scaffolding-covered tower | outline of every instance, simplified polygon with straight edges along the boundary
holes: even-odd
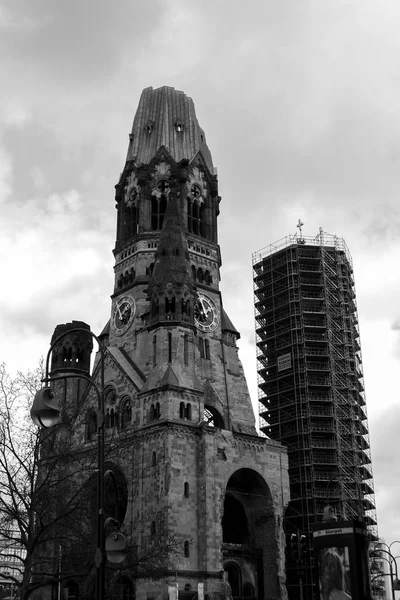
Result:
[[[352,260],[344,240],[321,232],[316,238],[290,236],[253,254],[254,283],[259,385],[260,427],[266,436],[286,444],[288,448],[291,501],[285,516],[285,530],[288,541],[293,534],[305,535],[308,547],[302,559],[303,567],[299,574],[298,564],[291,556],[288,542],[287,577],[289,598],[300,597],[299,575],[302,576],[304,598],[316,598],[317,588],[313,578],[313,560],[311,548],[311,530],[314,523],[321,522],[325,505],[332,505],[339,519],[357,518],[366,521],[373,539],[377,539],[375,506],[358,322],[355,295]]]

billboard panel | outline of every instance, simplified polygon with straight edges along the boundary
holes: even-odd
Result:
[[[371,596],[368,563],[368,541],[366,525],[356,520],[340,522],[332,521],[315,525],[313,533],[313,546],[316,559],[318,590],[321,600],[369,600]]]

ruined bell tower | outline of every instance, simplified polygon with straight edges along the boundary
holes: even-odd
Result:
[[[196,596],[270,599],[287,597],[284,581],[284,545],[282,518],[288,499],[287,451],[278,443],[259,436],[237,346],[240,335],[225,312],[219,287],[221,262],[217,223],[221,203],[216,172],[204,132],[197,121],[193,101],[182,92],[169,87],[144,89],[134,119],[125,166],[116,186],[117,229],[114,252],[115,260],[110,320],[100,335],[105,354],[106,418],[106,438],[114,440],[108,458],[123,479],[126,492],[125,528],[135,524],[134,539],[139,548],[158,536],[180,536],[182,546],[178,562],[172,567],[167,561],[156,570],[133,572],[123,568],[108,585],[115,591],[123,580],[125,598],[166,599],[171,586],[179,590],[179,598],[190,600]],[[88,389],[81,394],[73,418],[71,443],[81,452],[89,451],[94,443],[91,426],[95,398]],[[88,594],[87,581],[76,581],[82,591]],[[92,377],[97,380],[99,361],[97,356]],[[86,345],[80,354],[87,361]]]

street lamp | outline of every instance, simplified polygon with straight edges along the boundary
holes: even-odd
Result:
[[[385,553],[390,557],[390,560],[384,556],[380,556],[380,558],[386,560],[389,564],[389,570],[390,570],[389,574],[385,574],[390,576],[392,596],[392,599],[395,600],[395,591],[400,590],[400,582],[398,578],[398,574],[397,563],[394,556],[391,554],[390,550],[386,550],[382,548],[375,549],[370,554],[371,557]],[[393,561],[395,566],[395,580],[393,577],[393,572],[392,565]],[[384,545],[389,548],[391,547],[382,542],[379,542],[380,545]],[[379,576],[375,576],[371,581],[371,582],[378,577]]]
[[[36,393],[31,410],[31,417],[35,424],[41,427],[50,428],[61,422],[61,414],[56,397],[50,386],[53,381],[74,378],[84,379],[95,390],[97,397],[97,410],[96,414],[97,430],[97,496],[96,545],[95,557],[94,561],[96,570],[96,600],[105,600],[105,554],[106,550],[105,527],[110,521],[104,519],[104,489],[105,475],[104,471],[105,437],[104,427],[105,421],[105,388],[104,383],[105,361],[105,353],[99,338],[92,332],[86,328],[76,327],[64,332],[53,341],[47,354],[45,376],[41,381],[46,385]],[[92,378],[84,373],[71,373],[60,374],[50,377],[49,370],[50,356],[54,348],[63,338],[72,333],[81,333],[88,334],[97,341],[100,353],[100,387],[95,383]],[[112,545],[113,558],[112,562],[122,562],[126,555],[123,551],[127,542],[124,536],[118,533]],[[114,474],[107,470],[107,474],[112,473],[114,480],[114,487],[117,493]],[[120,557],[118,561],[118,552],[122,553]],[[112,519],[116,525],[117,520]]]

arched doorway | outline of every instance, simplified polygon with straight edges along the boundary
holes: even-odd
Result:
[[[226,573],[226,577],[228,581],[230,588],[231,595],[235,598],[242,596],[242,591],[241,570],[239,566],[236,562],[229,562],[224,565],[224,570]]]
[[[232,495],[227,494],[225,497],[224,506],[224,513],[222,521],[223,535],[223,542],[228,543],[237,543],[241,544],[249,542],[249,533],[247,517],[244,506],[237,498]]]
[[[253,469],[243,468],[233,473],[226,486],[222,523],[224,568],[226,580],[229,584],[231,593],[235,600],[246,598],[259,599],[264,597],[276,595],[277,566],[275,524],[271,492],[264,478]]]

